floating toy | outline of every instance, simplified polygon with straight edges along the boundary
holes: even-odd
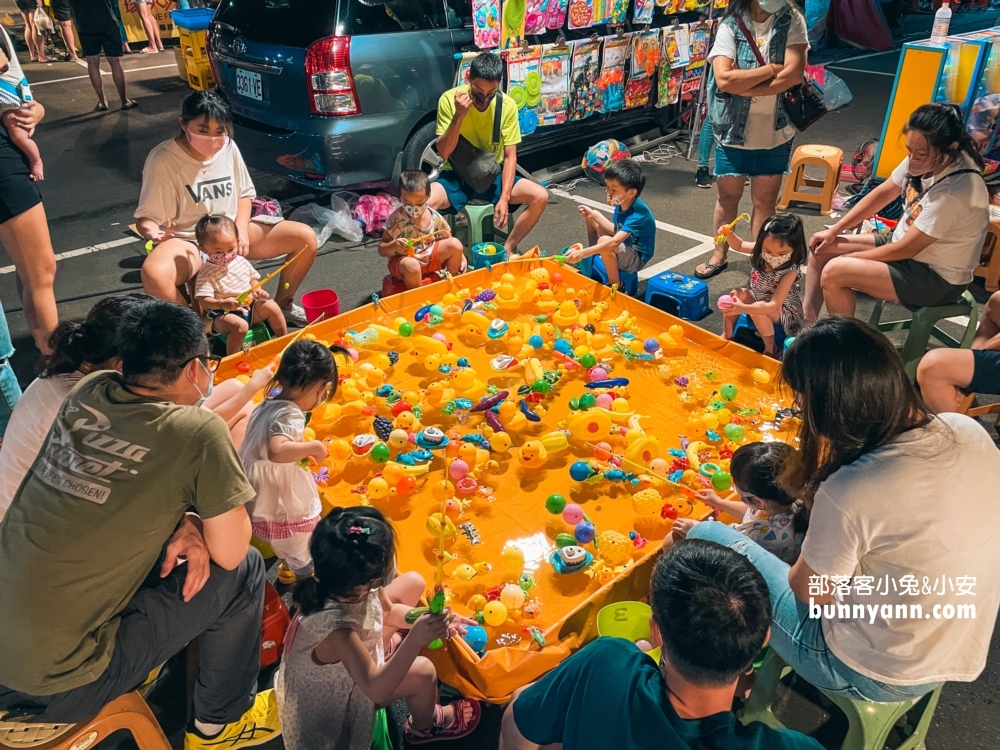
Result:
[[[466,626],[466,630],[463,639],[471,649],[481,657],[485,654],[485,650],[489,640],[487,632],[482,626],[476,625]]]
[[[550,555],[549,560],[557,574],[570,574],[582,571],[590,565],[593,561],[593,555],[582,547],[573,545],[564,547],[554,552]]]

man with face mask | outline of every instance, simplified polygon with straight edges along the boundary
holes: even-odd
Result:
[[[200,644],[201,669],[194,697],[194,721],[184,741],[187,750],[216,745],[234,749],[281,733],[273,691],[256,694],[264,572],[261,556],[249,547],[251,524],[243,505],[254,496],[224,421],[198,406],[211,394],[216,359],[210,357],[201,320],[187,308],[158,300],[140,304],[127,312],[119,326],[122,372],[103,371],[84,377],[68,396],[37,458],[0,526],[0,714],[11,712],[33,722],[69,723],[87,720],[113,699],[140,686],[149,673],[197,638]]]
[[[509,256],[538,221],[547,204],[548,194],[542,186],[529,180],[523,180],[516,174],[517,150],[521,137],[516,103],[500,90],[504,65],[500,55],[486,52],[479,55],[472,61],[469,73],[469,83],[446,91],[439,99],[436,125],[438,153],[445,161],[437,181],[433,183],[429,205],[438,211],[451,207],[460,212],[470,201],[483,201],[494,205],[494,227],[506,228],[511,205],[524,205],[525,209],[518,217],[504,246]],[[462,168],[456,167],[448,160],[468,161],[471,154],[481,157],[483,152],[492,152],[496,157],[485,160],[493,166],[502,165],[502,171],[484,187],[470,185],[456,173]],[[493,138],[498,103],[500,107],[500,128],[498,141]]]

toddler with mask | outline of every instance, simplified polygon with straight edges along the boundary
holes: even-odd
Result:
[[[432,208],[426,205],[430,195],[430,182],[428,176],[420,170],[412,170],[401,173],[399,184],[402,206],[388,218],[378,250],[380,256],[388,258],[388,270],[393,277],[404,282],[408,289],[420,287],[422,277],[446,269],[451,275],[458,275],[466,269],[462,242],[452,236],[447,222]]]
[[[726,237],[729,245],[734,251],[751,254],[751,270],[748,287],[731,290],[732,302],[723,310],[720,302],[720,310],[724,316],[724,337],[731,340],[738,315],[749,314],[765,345],[765,354],[776,358],[780,357],[781,345],[775,341],[775,323],[780,323],[786,336],[795,336],[803,327],[804,313],[800,288],[800,265],[806,261],[807,249],[802,221],[791,213],[779,213],[764,222],[755,243],[746,242],[725,226],[718,231]]]
[[[281,310],[264,289],[255,290],[243,304],[238,298],[253,287],[260,277],[248,260],[237,253],[238,239],[236,224],[226,216],[210,215],[200,219],[195,228],[195,235],[199,247],[206,259],[195,280],[195,297],[212,322],[212,332],[226,335],[227,353],[231,354],[240,351],[247,331],[255,324],[266,320],[276,337],[287,334],[287,325]]]

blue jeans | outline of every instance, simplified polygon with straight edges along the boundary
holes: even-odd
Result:
[[[706,116],[703,121],[699,136],[697,168],[708,168],[710,156],[714,150],[715,140],[712,130],[712,125],[710,117]]]
[[[14,407],[21,395],[21,390],[9,361],[14,351],[2,305],[0,301],[0,438],[4,433]]]
[[[809,618],[809,605],[798,600],[789,586],[788,579],[790,566],[728,525],[713,521],[696,524],[687,537],[711,541],[730,548],[746,557],[762,574],[769,588],[772,607],[771,646],[797,674],[811,684],[828,692],[838,694],[848,699],[890,703],[900,702],[922,696],[936,688],[937,684],[910,686],[887,685],[857,672],[841,662],[827,647],[820,618]]]

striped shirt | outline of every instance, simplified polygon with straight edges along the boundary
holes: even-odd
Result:
[[[222,266],[208,262],[204,262],[196,278],[195,287],[195,297],[219,299],[232,296],[237,296],[249,290],[260,276],[247,259],[241,256],[236,256],[228,265]]]

